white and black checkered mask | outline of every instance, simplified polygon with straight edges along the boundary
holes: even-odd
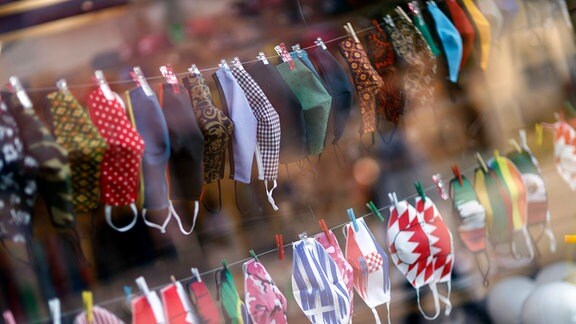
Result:
[[[233,75],[242,89],[258,122],[257,125],[257,149],[256,154],[259,173],[259,179],[265,182],[268,199],[274,209],[278,209],[272,197],[272,191],[276,188],[277,184],[281,132],[279,116],[270,102],[260,87],[241,65],[235,65],[230,69]],[[268,191],[268,181],[273,181],[273,188]]]

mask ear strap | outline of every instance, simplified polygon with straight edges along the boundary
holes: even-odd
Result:
[[[334,154],[338,167],[342,170],[346,169],[345,168],[344,161],[345,160],[343,151],[338,143],[333,143]]]
[[[220,180],[217,181],[218,189],[218,208],[215,210],[213,210],[207,206],[207,205],[203,199],[201,199],[203,205],[206,210],[213,214],[216,214],[220,212],[222,208],[222,199],[221,188],[221,184]]]
[[[266,180],[264,181],[266,193],[268,201],[271,205],[274,211],[278,211],[279,208],[278,208],[272,195],[273,191],[277,188],[277,179],[273,180],[273,186],[269,191],[268,188],[268,181]]]
[[[435,310],[435,314],[432,316],[427,315],[423,309],[421,305],[420,297],[419,288],[416,289],[417,295],[417,301],[418,307],[423,317],[428,320],[434,320],[439,316],[440,312],[440,308],[438,291],[437,290],[436,283],[430,283],[428,286],[432,292],[434,303]]]
[[[174,207],[172,203],[171,201],[169,207],[171,213],[174,217],[179,227],[181,232],[185,235],[190,235],[193,231],[195,227],[199,209],[199,201],[195,199],[194,204],[194,210],[193,223],[189,231],[186,231],[183,227],[183,225],[180,217]]]
[[[489,284],[490,264],[490,259],[488,255],[486,250],[482,250],[484,251],[481,253],[476,253],[475,252],[474,257],[477,267],[481,274],[483,278],[483,285],[488,288]],[[479,261],[478,257],[480,254],[484,255],[486,258],[487,266],[485,271],[483,271]]]
[[[443,302],[446,306],[445,311],[445,316],[449,316],[451,312],[452,308],[452,304],[450,300],[451,290],[451,281],[448,281],[447,284],[447,295],[445,296],[438,294],[439,301]]]
[[[147,211],[147,209],[143,208],[142,211],[142,217],[145,224],[150,227],[158,229],[162,232],[160,233],[164,233],[166,232],[166,228],[169,222],[172,217],[172,213],[169,207],[168,210],[168,214],[165,220],[162,225],[158,225],[152,222],[148,221],[146,217]]]
[[[534,251],[531,240],[530,238],[526,227],[523,227],[521,230],[522,237],[524,238],[524,243],[525,243],[528,250],[529,255],[529,259],[532,260],[534,257]],[[521,257],[518,253],[516,246],[516,242],[514,239],[514,234],[513,236],[511,246],[513,257],[516,259],[520,259]]]
[[[119,232],[125,232],[133,228],[136,224],[138,218],[138,214],[135,203],[131,203],[130,206],[133,212],[134,216],[134,217],[131,223],[124,227],[116,227],[112,222],[112,206],[110,205],[105,205],[105,218],[108,225],[114,229]]]
[[[550,251],[553,253],[557,252],[556,251],[557,242],[554,234],[551,227],[550,218],[550,212],[548,212],[548,215],[546,223],[544,225],[544,233],[548,238],[550,242]]]
[[[248,214],[250,210],[244,211],[241,210],[238,198],[238,194],[237,181],[234,181],[234,188],[235,200],[236,206],[238,210],[242,215],[246,215]],[[251,198],[253,198],[252,196]]]
[[[372,307],[374,308],[370,308],[372,312],[375,319],[375,323],[377,324],[381,324],[381,319],[380,321],[379,315],[376,309],[376,307]]]

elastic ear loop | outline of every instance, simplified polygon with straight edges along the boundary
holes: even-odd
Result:
[[[338,143],[334,143],[333,146],[334,153],[335,157],[338,167],[342,170],[344,170],[346,166],[344,164],[344,160],[345,160],[343,151],[339,145]]]
[[[430,283],[428,286],[432,292],[434,301],[435,313],[432,317],[426,314],[421,305],[420,297],[419,288],[416,289],[417,297],[417,301],[418,307],[423,317],[428,320],[435,320],[440,314],[440,310],[439,297],[436,285],[436,283]]]
[[[531,261],[534,257],[534,251],[531,240],[528,233],[526,226],[524,226],[521,230],[522,237],[524,238],[524,243],[525,243],[528,250],[529,255],[528,256]],[[513,256],[517,260],[522,258],[522,256],[518,254],[518,253],[515,240],[513,239],[511,243],[511,247]],[[513,237],[514,239],[514,234]]]
[[[273,186],[269,191],[268,188],[268,180],[266,180],[264,181],[266,193],[268,201],[271,205],[274,211],[278,211],[279,208],[278,208],[272,195],[273,191],[277,188],[277,179],[273,180]]]
[[[162,225],[158,225],[152,222],[148,221],[146,217],[147,211],[146,207],[142,209],[142,217],[145,224],[150,227],[158,229],[162,232],[160,233],[164,233],[166,232],[166,228],[169,222],[172,217],[172,212],[170,208],[169,206],[168,210],[168,214],[165,220]]]
[[[234,181],[234,190],[235,200],[236,206],[238,210],[241,214],[246,215],[249,213],[250,209],[243,211],[242,210],[239,203],[238,196],[237,181]],[[250,193],[251,199],[253,202],[253,198],[251,190]]]
[[[207,206],[206,202],[202,199],[201,200],[203,205],[206,210],[213,214],[216,214],[220,212],[222,208],[222,199],[221,188],[221,184],[220,180],[217,181],[218,189],[218,208],[215,210],[213,210]]]
[[[482,250],[484,251],[481,253],[474,253],[474,257],[476,264],[477,267],[483,279],[483,285],[488,288],[489,284],[490,264],[490,259],[488,255],[486,250]],[[479,255],[484,255],[486,259],[487,266],[485,271],[483,271],[480,262],[478,258]]]
[[[183,225],[180,217],[174,207],[172,203],[171,201],[169,207],[171,213],[174,217],[179,227],[181,232],[185,235],[190,235],[193,231],[195,227],[198,214],[199,210],[199,201],[195,199],[194,204],[194,210],[193,223],[189,231],[186,231],[183,227]]]
[[[138,218],[138,214],[135,203],[131,203],[129,207],[133,210],[134,217],[131,223],[124,227],[116,227],[112,222],[112,206],[108,205],[105,205],[105,218],[108,225],[114,229],[119,232],[125,232],[133,228],[136,224]]]
[[[443,302],[445,305],[446,306],[444,315],[447,316],[449,316],[451,312],[452,308],[452,304],[450,300],[451,290],[451,281],[449,281],[445,284],[447,284],[447,295],[445,296],[438,294],[439,301]]]
[[[367,152],[372,152],[372,148],[375,144],[375,139],[373,131],[371,134],[371,144],[368,146],[367,147],[363,140],[363,135],[364,134],[360,133],[360,137],[359,139],[361,148],[365,150]]]

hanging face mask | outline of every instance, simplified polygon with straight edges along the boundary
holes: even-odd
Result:
[[[186,294],[185,290],[180,282],[175,281],[173,285],[163,288],[160,292],[165,315],[166,315],[168,323],[173,324],[190,324],[199,323],[199,321],[196,312],[192,306],[190,300]]]
[[[253,322],[256,323],[272,323],[283,324],[287,323],[287,303],[286,299],[274,282],[262,264],[256,260],[249,260],[243,264],[244,283],[246,307]]]
[[[419,197],[415,200],[415,210],[419,214],[418,218],[422,221],[423,227],[430,243],[430,249],[432,261],[433,273],[433,281],[435,284],[442,283],[447,283],[447,295],[445,296],[438,294],[439,300],[445,304],[445,316],[449,316],[451,312],[452,306],[450,299],[451,287],[451,275],[454,263],[454,248],[452,235],[445,223],[436,206],[432,200],[428,196]]]
[[[318,72],[310,59],[306,50],[302,49],[297,52],[296,51],[290,52],[290,56],[292,57],[292,60],[301,60],[308,69],[315,75],[317,79],[323,81],[323,80]]]
[[[314,236],[315,240],[319,242],[329,255],[336,264],[341,277],[348,290],[348,294],[350,298],[350,315],[352,318],[353,312],[354,283],[354,271],[352,267],[348,262],[345,257],[340,248],[336,236],[331,232],[333,231],[328,231],[328,235],[323,232]]]
[[[507,156],[514,164],[522,175],[522,177],[527,193],[527,207],[528,211],[527,218],[527,226],[537,225],[542,227],[544,233],[548,238],[550,242],[550,251],[555,253],[556,247],[556,240],[550,224],[550,213],[548,207],[547,189],[539,167],[538,162],[530,150],[527,144],[525,130],[520,130],[520,144],[518,147],[519,150],[511,151]],[[537,243],[540,236],[532,239]]]
[[[421,13],[420,4],[416,1],[411,1],[408,5],[413,14],[413,18],[412,18],[414,25],[420,32],[425,39],[433,55],[436,57],[442,54],[440,49],[432,35],[424,18]]]
[[[377,21],[373,21],[374,29],[365,37],[366,51],[371,63],[383,80],[384,85],[377,94],[377,114],[379,119],[383,117],[394,124],[398,124],[400,117],[404,114],[405,104],[405,98],[402,89],[402,76],[396,66],[396,59],[393,46],[388,37]]]
[[[203,282],[199,276],[193,278],[189,286],[190,295],[193,303],[197,311],[197,315],[200,323],[211,324],[220,324],[220,317],[218,309],[213,299],[212,298],[208,289],[204,282]]]
[[[363,219],[356,219],[356,223],[349,223],[343,229],[346,239],[346,248],[345,250],[346,258],[354,270],[354,286],[356,291],[372,311],[375,319],[375,323],[381,323],[376,307],[386,304],[387,309],[388,323],[390,323],[390,310],[391,290],[387,255],[374,238]],[[350,209],[348,213],[353,213]]]
[[[491,28],[490,24],[487,19],[477,6],[472,0],[463,0],[462,2],[469,14],[476,28],[480,42],[480,65],[483,70],[486,70],[489,61],[492,38],[491,32]]]
[[[458,219],[460,223],[458,230],[459,235],[461,240],[469,251],[473,253],[478,267],[483,277],[486,287],[488,283],[489,267],[489,263],[485,270],[481,265],[479,259],[479,254],[484,254],[487,260],[489,260],[486,250],[486,226],[485,222],[486,216],[486,211],[480,203],[472,185],[466,177],[461,175],[450,180],[450,194],[452,201],[453,213]]]
[[[76,213],[88,213],[99,207],[100,195],[100,189],[99,182],[101,174],[100,166],[106,150],[106,142],[100,135],[97,129],[92,123],[88,115],[80,104],[72,95],[59,91],[48,95],[49,104],[56,140],[62,147],[68,151],[71,171],[72,199]]]
[[[563,120],[559,120],[554,125],[554,151],[556,167],[557,171],[564,181],[568,184],[572,191],[576,191],[576,131],[567,123]]]
[[[306,129],[309,155],[317,155],[322,153],[324,149],[327,125],[331,107],[332,99],[330,95],[320,81],[300,60],[294,60],[295,70],[290,70],[289,63],[282,63],[276,67],[285,81],[301,103]]]
[[[148,226],[159,229],[164,234],[172,215],[168,197],[166,175],[166,170],[167,164],[170,154],[170,143],[168,135],[168,128],[155,94],[147,95],[142,87],[138,87],[127,92],[127,109],[134,118],[136,128],[145,144],[144,150],[141,163],[144,189],[142,214],[144,221]],[[168,215],[161,226],[147,220],[146,215],[148,210],[167,210]]]
[[[0,101],[0,141],[2,144],[2,148],[0,152],[0,240],[8,239],[14,242],[25,242],[32,234],[31,222],[36,196],[36,183],[35,179],[38,167],[37,162],[30,156],[26,155],[20,136],[17,124],[4,103]]]
[[[218,299],[220,300],[223,313],[224,314],[226,323],[243,324],[252,323],[244,302],[240,298],[231,273],[226,266],[223,269],[216,273],[216,284],[218,291]]]
[[[124,232],[132,228],[136,223],[138,214],[135,203],[137,197],[142,156],[144,151],[144,142],[132,125],[125,112],[121,100],[116,94],[112,100],[107,100],[100,88],[99,88],[91,92],[88,98],[88,108],[91,119],[101,135],[106,140],[107,148],[101,166],[101,175],[100,179],[101,199],[105,206],[105,215],[107,223],[117,231]],[[133,221],[125,227],[118,228],[112,223],[111,207],[130,205],[134,215]]]
[[[188,91],[198,125],[202,133],[204,140],[203,158],[202,159],[203,165],[204,183],[211,183],[222,180],[224,176],[225,158],[225,153],[233,133],[234,126],[231,120],[221,111],[214,106],[209,88],[205,83],[204,78],[200,75],[189,75],[183,79],[183,83]]]
[[[139,277],[136,281],[143,295],[135,298],[131,301],[132,324],[148,323],[167,324],[166,318],[164,313],[162,304],[156,292],[149,289],[143,277]]]
[[[498,8],[493,0],[477,0],[476,3],[479,9],[484,16],[490,23],[491,31],[492,41],[499,39],[502,33],[503,28],[504,24],[504,19],[502,14]]]
[[[229,69],[222,67],[213,75],[222,99],[222,105],[225,111],[234,124],[230,158],[230,177],[236,181],[244,183],[250,183],[251,177],[252,164],[256,150],[257,140],[257,128],[258,122],[251,109],[247,99],[240,86]]]
[[[328,50],[320,47],[317,47],[310,52],[310,55],[318,67],[318,72],[323,83],[328,92],[333,97],[331,109],[333,118],[333,126],[334,138],[331,144],[336,144],[341,137],[343,133],[353,105],[353,101],[354,97],[353,93],[354,89],[347,75],[335,58]]]
[[[439,300],[434,273],[434,266],[430,241],[426,232],[423,226],[423,219],[420,218],[421,214],[406,201],[398,202],[395,193],[389,195],[392,202],[390,209],[390,216],[387,228],[387,235],[389,248],[392,259],[397,268],[406,278],[416,290],[417,296],[418,306],[422,315],[429,320],[435,319],[439,316],[440,310]],[[430,316],[425,313],[420,302],[420,288],[428,285],[433,294],[435,310],[435,314]]]
[[[294,93],[286,83],[274,65],[259,61],[248,67],[247,71],[258,84],[275,109],[279,116],[281,129],[280,148],[279,163],[289,163],[299,161],[308,155],[306,128],[302,106]]]
[[[269,202],[275,211],[278,209],[272,196],[272,192],[277,186],[278,169],[281,132],[279,117],[270,102],[256,82],[252,78],[244,69],[240,63],[233,65],[232,73],[245,94],[253,113],[257,120],[257,159],[259,174],[259,179],[264,181],[267,197]],[[268,184],[270,180],[273,186],[269,191]]]
[[[16,122],[19,130],[19,137],[22,142],[25,154],[36,160],[38,168],[36,179],[38,191],[46,203],[51,220],[55,226],[65,228],[73,227],[75,216],[72,203],[71,184],[71,174],[67,151],[57,143],[49,131],[42,123],[32,108],[25,108],[14,94],[1,94],[9,111]]]
[[[494,0],[495,4],[501,13],[503,17],[503,29],[508,29],[513,23],[520,9],[517,0]]]
[[[361,134],[376,132],[376,95],[384,85],[383,80],[371,64],[363,47],[360,43],[356,43],[352,37],[346,37],[339,45],[340,52],[347,62],[349,66],[355,86],[360,98],[360,106],[362,117],[362,123]]]
[[[293,260],[292,287],[295,299],[298,304],[304,313],[311,322],[316,324],[333,323],[348,323],[350,320],[350,298],[348,294],[346,286],[339,272],[335,262],[330,257],[324,248],[318,242],[311,238],[304,238],[301,240],[293,243]]]
[[[438,8],[436,3],[432,1],[428,1],[427,4],[428,10],[435,22],[436,31],[441,40],[444,52],[446,56],[449,72],[449,78],[452,83],[457,83],[463,54],[463,43],[462,38],[457,29],[443,12]]]
[[[476,33],[473,26],[465,12],[460,5],[456,0],[445,0],[446,4],[450,13],[452,20],[462,39],[463,43],[462,58],[460,66],[460,71],[466,65],[475,45]]]
[[[86,312],[83,312],[77,316],[74,320],[74,324],[87,324],[95,323],[118,324],[124,324],[124,322],[118,318],[118,317],[107,310],[103,308],[98,306],[94,306],[92,310],[92,322],[89,322],[87,316]]]
[[[190,234],[194,229],[199,209],[199,201],[202,191],[202,163],[204,144],[204,139],[196,120],[190,99],[184,88],[180,84],[177,93],[172,84],[163,83],[161,87],[159,93],[163,116],[166,121],[170,142],[170,158],[168,162],[170,178],[170,200],[175,201],[194,201],[194,212],[192,225],[189,231],[184,229],[180,218],[171,205],[172,213],[175,217],[182,233],[186,235]]]

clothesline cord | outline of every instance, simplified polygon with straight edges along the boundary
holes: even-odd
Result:
[[[93,305],[102,307],[127,300],[125,296],[121,296],[104,301]],[[63,317],[81,313],[85,309],[80,308],[72,310],[66,312],[62,312],[61,316]],[[222,267],[219,267],[200,273],[200,277],[204,277],[213,274],[222,269]],[[248,258],[241,259],[228,264],[229,268],[243,263],[252,259],[252,257],[246,257]],[[270,250],[256,254],[256,257],[259,258],[278,251],[278,247]],[[343,227],[350,222],[347,221],[329,228],[329,230],[333,231]],[[150,288],[150,291],[158,291],[171,284],[163,284]],[[195,278],[194,275],[176,280],[178,282],[183,283]],[[434,184],[424,189],[425,193],[432,191],[438,187]],[[40,323],[49,322],[51,319],[43,319],[29,322],[30,323]],[[405,197],[400,200],[406,200],[414,198],[419,195],[416,193]],[[470,167],[461,172],[462,175],[472,171],[477,167]],[[370,212],[356,218],[358,219],[363,219],[374,214]],[[388,204],[383,207],[379,208],[378,211],[384,211],[393,205]],[[289,248],[292,244],[292,242],[283,245],[283,249]],[[132,295],[134,297],[141,295],[137,293]]]
[[[30,93],[35,92],[42,92],[47,91],[58,90],[58,87],[54,86],[50,87],[39,87],[26,89],[26,91]],[[96,86],[94,83],[85,83],[83,84],[73,84],[67,85],[68,89],[77,88],[87,88]],[[106,82],[110,85],[114,85],[125,84],[130,83],[135,81],[132,80],[115,80]],[[145,77],[145,81],[151,81],[164,79],[164,76],[160,75]],[[341,40],[349,36],[347,35],[343,35],[323,42],[327,44]],[[215,66],[213,67],[199,69],[200,72],[207,72],[219,70],[220,66]],[[374,26],[356,31],[356,34],[360,34],[374,29]],[[254,59],[249,61],[239,62],[242,64],[249,64],[254,63],[259,61],[259,59]],[[180,77],[188,75],[190,73],[188,71],[184,72],[175,73],[175,75]],[[316,47],[318,45],[312,45],[301,49],[306,50],[311,49]],[[266,59],[273,59],[279,57],[279,55],[274,55],[270,56],[267,56]]]

